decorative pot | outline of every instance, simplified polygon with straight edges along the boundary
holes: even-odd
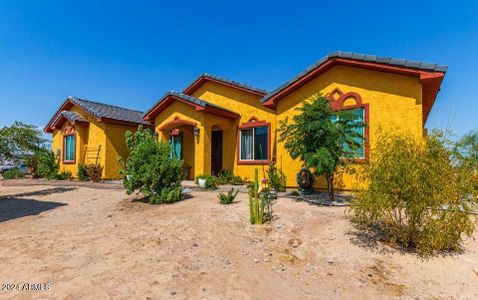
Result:
[[[200,188],[205,189],[206,187],[206,179],[202,178],[199,178],[198,180],[198,184]]]

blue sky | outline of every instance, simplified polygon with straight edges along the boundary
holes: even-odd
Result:
[[[1,0],[0,5],[0,127],[19,120],[43,126],[67,96],[71,95],[130,108],[145,110],[168,90],[181,90],[200,74],[207,72],[270,90],[283,83],[331,51],[340,50],[417,60],[448,65],[449,69],[426,127],[451,128],[459,135],[478,127],[478,97],[475,90],[478,86],[478,1],[472,1],[316,1],[267,2],[253,1],[100,1],[37,1]]]

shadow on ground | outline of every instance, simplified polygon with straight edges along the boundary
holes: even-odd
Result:
[[[46,201],[40,201],[32,199],[25,199],[13,197],[2,197],[0,200],[0,223],[18,218],[24,217],[26,216],[37,215],[41,213],[55,208],[61,206],[68,205],[65,203]]]
[[[24,197],[41,196],[45,196],[53,194],[66,192],[70,191],[75,190],[78,188],[76,187],[53,187],[55,188],[50,188],[37,191],[27,192],[23,193],[19,193],[10,195],[6,195],[0,196],[0,200],[5,199],[16,197]]]

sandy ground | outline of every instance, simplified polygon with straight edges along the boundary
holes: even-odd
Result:
[[[278,218],[273,222],[260,226],[249,225],[247,194],[238,194],[237,203],[227,206],[219,205],[215,192],[192,192],[192,198],[170,205],[153,206],[135,200],[135,196],[128,196],[120,189],[100,189],[76,186],[21,185],[17,186],[0,186],[0,284],[18,284],[19,291],[0,291],[0,298],[91,299],[286,299],[363,299],[386,298],[423,299],[478,299],[478,234],[465,242],[465,253],[449,256],[440,256],[425,260],[413,254],[392,249],[360,234],[352,225],[343,207],[321,207],[285,198],[280,199],[275,210]],[[23,290],[26,284],[44,284],[41,291]]]

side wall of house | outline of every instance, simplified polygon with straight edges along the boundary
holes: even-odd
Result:
[[[63,163],[64,147],[64,131],[67,126],[69,126],[69,122],[64,122],[60,129],[53,132],[52,150],[56,155],[58,148],[60,151],[60,157],[58,157],[60,162],[60,171],[70,171],[74,177],[77,177],[78,165],[80,162],[89,163],[95,163],[98,157],[98,163],[104,166],[106,161],[106,145],[105,124],[97,122],[96,118],[92,117],[81,110],[74,106],[69,110],[77,112],[89,121],[88,126],[81,126],[77,125],[73,126],[77,132],[75,152],[75,163]],[[104,168],[103,173],[103,177],[107,176]]]
[[[355,92],[361,96],[363,103],[369,103],[369,118],[370,156],[374,156],[373,149],[378,141],[379,130],[407,132],[421,139],[423,132],[422,109],[422,87],[418,78],[338,65],[317,77],[279,101],[277,107],[277,123],[289,117],[289,122],[297,113],[295,109],[305,101],[310,101],[318,92],[327,95],[337,87],[344,93]],[[287,185],[292,187],[296,186],[296,175],[302,165],[298,159],[293,160],[284,148],[284,143],[278,143],[277,147],[278,159],[282,164],[287,177]],[[342,174],[336,177],[336,189],[355,189],[361,185],[356,176]],[[325,179],[321,178],[315,181],[315,188],[326,188]],[[360,163],[357,167],[360,173]]]
[[[112,124],[105,124],[106,138],[106,142],[104,172],[104,177],[108,179],[118,179],[123,177],[119,172],[120,168],[122,167],[120,162],[118,160],[120,157],[124,159],[128,156],[128,151],[126,147],[125,139],[125,135],[128,130],[133,132],[137,130],[137,127],[132,126],[132,127],[120,125]]]

